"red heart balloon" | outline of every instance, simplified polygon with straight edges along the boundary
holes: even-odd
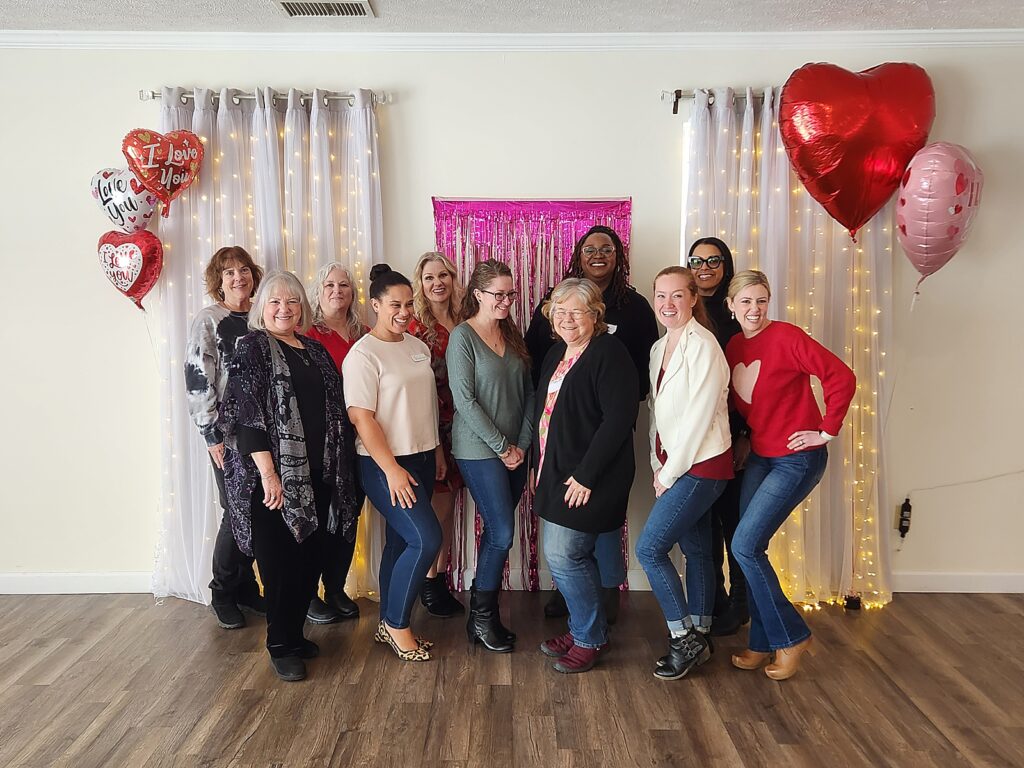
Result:
[[[168,216],[169,203],[193,183],[199,171],[204,153],[204,147],[198,136],[188,131],[172,131],[165,135],[147,129],[134,129],[127,134],[122,143],[122,150],[131,168],[144,186],[163,202],[163,217]]]
[[[850,231],[851,236],[881,208],[897,188],[908,162],[925,144],[935,116],[934,91],[929,77],[923,68],[910,63],[885,63],[857,74],[828,63],[810,63],[796,70],[783,86],[779,110],[779,124],[784,146],[793,167],[811,196],[821,204],[830,215]]]
[[[101,236],[98,243],[98,254],[101,266],[108,280],[122,293],[133,301],[140,309],[144,309],[141,302],[151,289],[161,274],[163,262],[163,253],[160,239],[149,231],[144,230],[131,234],[112,231]]]

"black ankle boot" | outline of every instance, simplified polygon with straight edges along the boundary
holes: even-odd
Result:
[[[710,649],[707,639],[700,633],[691,628],[682,635],[677,637],[670,637],[668,654],[660,660],[654,672],[655,677],[666,680],[674,680],[684,677],[693,667],[698,665],[710,658]]]
[[[467,623],[467,635],[471,643],[481,642],[487,650],[499,653],[507,653],[513,650],[513,641],[508,640],[509,631],[501,626],[498,614],[498,590],[477,590],[474,585],[471,589],[470,611]]]
[[[618,618],[620,603],[620,592],[617,586],[612,588],[603,588],[604,602],[604,606],[607,624],[610,626],[616,624]]]
[[[431,615],[444,618],[465,612],[465,608],[449,591],[446,574],[439,574],[432,578],[426,578],[420,592],[420,599],[422,604]]]
[[[549,600],[544,607],[544,614],[546,618],[560,618],[568,615],[568,610],[567,605],[561,593],[556,589]]]
[[[727,609],[720,615],[712,618],[711,635],[719,637],[732,635],[737,633],[741,626],[749,622],[749,610],[745,590],[735,594],[730,600]]]

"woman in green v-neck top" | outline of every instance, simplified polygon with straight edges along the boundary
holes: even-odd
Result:
[[[526,481],[527,464],[524,459],[532,439],[531,422],[534,395],[526,345],[509,312],[515,293],[509,267],[493,259],[478,264],[467,286],[462,315],[468,319],[452,330],[446,355],[449,381],[455,407],[451,449],[484,523],[472,590],[467,630],[470,639],[495,652],[511,652],[516,636],[500,624],[497,604],[503,571],[514,536],[514,515]]]

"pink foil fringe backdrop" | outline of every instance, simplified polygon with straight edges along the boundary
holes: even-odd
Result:
[[[513,273],[518,295],[512,309],[512,317],[524,331],[538,302],[564,275],[576,242],[590,227],[599,224],[611,227],[620,235],[628,255],[631,229],[631,199],[597,200],[508,200],[452,199],[434,197],[433,201],[436,247],[454,262],[464,283],[475,264],[492,257],[508,264]],[[533,511],[533,496],[527,489],[518,510],[519,552],[523,590],[539,591],[538,541],[539,522]],[[460,498],[455,513],[455,524],[450,562],[450,575],[456,589],[462,590],[469,553],[465,551],[466,533],[465,507]],[[479,546],[482,524],[477,514],[473,526],[475,547]],[[507,562],[503,582],[504,589],[510,589],[510,566]],[[628,562],[628,535],[624,527],[623,550]]]

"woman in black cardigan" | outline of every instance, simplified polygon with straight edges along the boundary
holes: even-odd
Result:
[[[607,643],[607,627],[595,550],[598,535],[619,528],[625,521],[629,493],[635,470],[632,432],[638,409],[638,383],[628,350],[618,339],[606,333],[601,290],[589,279],[567,278],[554,289],[543,311],[560,341],[547,353],[540,374],[535,420],[534,472],[536,485],[535,511],[545,520],[544,551],[551,573],[569,608],[569,632],[542,643],[541,651],[557,660],[555,670],[568,673],[591,669]]]

